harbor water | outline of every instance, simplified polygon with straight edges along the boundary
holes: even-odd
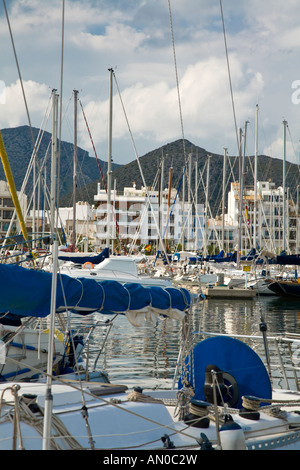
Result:
[[[180,349],[182,334],[182,322],[159,317],[155,324],[146,321],[144,325],[139,327],[132,326],[124,315],[119,315],[113,320],[111,329],[103,347],[103,341],[107,333],[107,327],[96,327],[89,348],[89,367],[103,370],[107,372],[111,382],[124,384],[130,388],[137,386],[147,389],[170,389],[174,381],[174,373]],[[250,300],[226,299],[205,299],[193,307],[190,317],[190,326],[189,335],[191,343],[195,345],[204,338],[202,332],[212,332],[233,335],[262,335],[260,328],[262,321],[266,323],[268,335],[300,334],[300,300],[288,300],[275,296],[260,296]],[[95,314],[81,319],[81,324],[88,328],[94,322],[104,318],[99,314]],[[103,348],[99,357],[99,348]]]

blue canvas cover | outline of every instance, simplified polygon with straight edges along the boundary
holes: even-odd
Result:
[[[32,270],[13,265],[0,264],[0,311],[4,313],[9,312],[22,317],[30,316],[45,317],[50,314],[51,300],[52,274],[47,272]],[[82,295],[82,284],[75,279],[65,276],[60,276],[64,288],[63,290],[61,282],[57,282],[57,308],[65,304],[63,293],[64,289],[68,305],[76,305]]]
[[[151,293],[150,289],[145,289],[142,285],[135,283],[127,283],[123,285],[125,286],[123,287],[127,289],[129,296],[129,309],[132,310],[140,310],[151,305]]]
[[[97,264],[101,263],[104,259],[109,258],[109,248],[105,248],[100,254],[93,256],[88,256],[90,255],[84,256],[67,256],[59,255],[58,258],[59,260],[70,261],[77,264],[82,264],[82,265],[87,262],[94,263],[92,264]]]
[[[166,290],[162,290],[160,287],[154,286],[151,289],[150,293],[151,297],[151,304],[153,308],[156,308],[161,310],[165,310],[169,309],[170,305],[170,296]]]
[[[153,287],[144,287],[138,284],[128,284],[124,286],[120,283],[114,280],[97,282],[93,279],[79,278],[73,278],[66,275],[58,274],[57,279],[56,312],[68,310],[84,314],[96,311],[104,313],[125,313],[131,310],[136,311],[150,307],[162,311],[176,309],[184,312],[191,304],[191,298],[189,292],[185,289]],[[6,316],[10,314],[22,317],[45,317],[50,314],[51,304],[52,274],[48,272],[27,269],[16,265],[0,264],[0,312]]]
[[[186,379],[194,388],[195,393],[194,399],[205,401],[204,385],[205,381],[205,368],[210,364],[217,366],[220,370],[228,373],[232,375],[236,381],[238,386],[238,401],[236,407],[241,409],[242,405],[242,397],[249,395],[267,399],[272,399],[272,389],[269,375],[260,357],[245,343],[234,338],[223,336],[208,338],[198,343],[190,354],[185,358],[185,365],[183,369],[183,374],[178,383],[178,388],[181,389]],[[264,406],[269,403],[263,403],[262,406]]]
[[[170,296],[170,303],[172,308],[175,308],[182,311],[186,310],[190,304],[190,295],[188,291],[186,289],[182,288],[180,290],[174,287],[166,287],[165,290]]]

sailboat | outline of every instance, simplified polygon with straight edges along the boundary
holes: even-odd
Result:
[[[95,264],[87,258],[85,263],[81,266],[75,265],[65,264],[60,267],[60,272],[74,278],[78,278],[83,277],[87,279],[93,279],[98,282],[106,280],[114,280],[123,284],[128,283],[134,283],[146,286],[170,287],[173,285],[170,280],[148,275],[144,273],[140,273],[138,269],[138,265],[146,261],[143,256],[130,256],[111,256],[104,259],[99,264]]]
[[[112,68],[109,68],[109,118],[108,141],[108,153],[107,186],[106,190],[107,198],[107,213],[106,236],[106,248],[98,255],[90,255],[83,257],[78,254],[73,257],[68,254],[68,257],[60,254],[59,259],[72,262],[67,264],[63,263],[60,267],[60,272],[75,278],[81,277],[88,278],[92,278],[98,282],[105,280],[113,280],[123,283],[136,283],[145,286],[172,287],[171,281],[167,279],[156,278],[145,274],[139,274],[137,264],[145,260],[144,256],[110,256],[110,246],[112,235],[111,236],[112,219],[111,186],[112,141],[112,127],[113,95],[112,83],[114,72]],[[75,230],[75,212],[73,212],[73,241]],[[76,180],[74,175],[74,192],[76,185]],[[76,120],[75,122],[75,136],[76,134]],[[77,99],[75,93],[75,100]]]
[[[268,286],[271,291],[275,294],[281,296],[292,298],[300,298],[300,284],[298,279],[288,279],[282,280],[284,279],[277,280],[273,279],[269,279],[269,284]]]
[[[170,390],[144,390],[138,386],[131,390],[121,384],[68,381],[60,377],[51,376],[51,389],[43,380],[0,384],[0,450],[40,450],[44,448],[47,395],[51,394],[52,400],[47,449],[58,450],[110,450],[134,451],[141,450],[152,452],[163,451],[165,456],[168,452],[186,452],[205,450],[300,450],[300,395],[298,391],[284,390],[273,390],[270,372],[256,352],[241,340],[221,335],[211,335],[190,349],[185,347],[188,338],[186,334],[179,357],[174,377],[175,386]],[[77,297],[77,309],[84,311],[95,308],[89,294],[83,302]],[[184,309],[178,307],[175,318],[181,310],[181,317],[188,321],[188,304],[183,302]],[[107,301],[104,309],[112,308],[116,309],[115,296],[110,298],[105,296]],[[119,301],[124,304],[121,309],[125,314],[124,289],[121,285]],[[135,311],[134,315],[145,315],[145,305]],[[67,297],[75,309],[76,294]],[[75,280],[64,279],[65,286],[77,284]],[[18,304],[13,304],[11,310],[15,316],[19,310]],[[59,293],[55,308],[60,309],[62,301]],[[103,301],[98,295],[93,298],[97,305]],[[49,309],[37,302],[40,306],[40,314]],[[173,307],[164,312],[172,316]],[[45,277],[47,286],[52,275]]]

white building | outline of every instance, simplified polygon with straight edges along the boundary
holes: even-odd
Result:
[[[283,187],[276,188],[273,182],[257,182],[257,192],[256,217],[254,213],[254,187],[244,188],[243,195],[241,243],[241,251],[243,255],[253,247],[258,248],[278,254],[284,249],[288,252],[294,253],[297,252],[297,210],[295,205],[292,200],[288,198],[288,190],[285,202],[286,211],[284,221],[284,210]],[[240,195],[239,182],[231,184],[231,189],[228,195],[228,222],[236,228],[235,243],[238,244],[238,228],[240,224]],[[256,233],[256,240],[253,239]],[[284,227],[285,229],[285,238],[284,235]]]
[[[76,235],[76,242],[90,242],[93,246],[95,243],[95,234],[96,228],[94,222],[94,213],[93,209],[88,202],[84,202],[78,201],[76,205],[75,213],[76,217],[75,229]],[[64,207],[59,209],[59,224],[61,223],[64,228],[68,243],[71,243],[73,232],[73,207]],[[87,251],[87,246],[85,246],[84,250]]]
[[[6,181],[0,181],[0,237],[2,238],[6,237],[7,231],[10,225],[13,214],[15,209],[8,184]],[[22,213],[24,218],[26,224],[27,199],[27,195],[17,192],[18,197]],[[16,216],[11,226],[11,233],[20,233],[20,225],[17,216]]]
[[[87,251],[87,246],[89,242],[93,246],[95,243],[95,232],[96,228],[94,222],[94,212],[92,206],[87,202],[76,202],[76,211],[75,215],[76,219],[75,227],[76,235],[76,245],[82,243],[84,251]],[[73,226],[73,207],[63,207],[59,209],[59,216],[54,218],[54,223],[58,222],[58,227],[54,226],[58,231],[63,230],[67,244],[72,244]],[[50,233],[50,210],[35,210],[35,223],[37,228],[35,231],[37,239],[41,233]],[[30,214],[30,218],[28,218],[28,224],[32,224],[33,211],[31,209]]]
[[[195,221],[187,215],[191,213],[185,204],[185,217],[183,218],[183,208],[178,196],[176,198],[176,190],[172,188],[170,194],[170,203],[168,206],[168,199],[169,193],[168,189],[163,190],[161,195],[156,191],[150,188],[142,187],[138,190],[134,183],[133,186],[124,188],[123,193],[119,193],[113,189],[111,193],[111,206],[109,230],[111,240],[115,240],[119,238],[123,245],[128,245],[132,243],[135,246],[152,244],[160,249],[160,245],[163,241],[167,240],[169,246],[175,246],[183,241],[183,235],[185,240],[191,243],[191,239],[196,240]],[[99,182],[97,193],[94,197],[96,213],[96,230],[97,246],[101,248],[105,247],[107,242],[108,219],[107,216],[107,195],[105,190],[101,187]],[[202,208],[202,217],[198,218],[198,225],[203,222],[203,205]],[[198,238],[203,232],[203,227],[198,227]],[[202,243],[202,235],[199,244]]]
[[[222,221],[222,216],[217,216],[216,218],[208,220],[207,241],[207,247],[212,245],[216,248],[214,249],[219,251],[223,249],[226,253],[234,251],[236,243],[237,226],[228,223],[226,215],[225,217],[224,225]]]

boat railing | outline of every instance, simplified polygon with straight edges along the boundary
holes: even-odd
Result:
[[[93,360],[92,372],[95,372],[98,360],[104,349],[114,320],[119,315],[115,314],[112,318],[103,317],[103,319],[97,320],[88,316],[83,318],[80,315],[74,314],[71,325],[68,325],[68,320],[63,313],[56,316],[56,335],[58,335],[62,332],[65,331],[64,340],[66,346],[72,343],[75,337],[81,338],[81,345],[76,352],[77,360],[81,357],[85,360],[87,369],[89,365]],[[32,328],[44,331],[49,327],[47,318],[32,319]]]
[[[198,333],[201,337],[224,336],[229,336],[243,341],[257,353],[265,365],[269,373],[272,385],[277,388],[300,391],[300,335],[291,333],[287,333],[280,335],[269,334],[265,337],[261,335],[229,334],[231,335],[201,331]]]
[[[0,248],[0,263],[4,263],[22,265],[29,262],[35,264],[33,263],[39,259],[43,260],[51,253],[49,248],[52,240],[50,234],[46,234],[37,238],[32,237],[30,240],[25,240],[22,235],[11,235],[10,237],[2,238],[0,241],[2,244]]]

